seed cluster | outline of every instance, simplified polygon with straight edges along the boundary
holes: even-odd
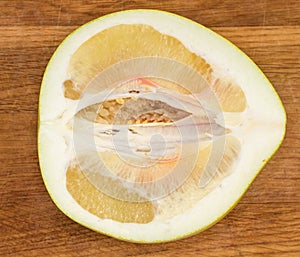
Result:
[[[109,100],[102,103],[101,103],[97,113],[96,122],[104,124],[112,124],[114,119],[115,115],[126,101],[130,99],[128,98],[116,98],[118,99]]]
[[[172,120],[160,113],[154,112],[150,112],[152,113],[147,113],[143,114],[136,118],[133,118],[128,121],[128,124],[139,124],[156,123],[160,123],[165,122],[163,123],[168,123],[172,122]]]
[[[122,107],[128,100],[132,99],[134,98],[116,98],[116,99],[105,101],[101,103],[97,112],[96,122],[103,124],[112,124],[114,120],[115,116]],[[138,124],[157,123],[167,123],[172,122],[172,120],[164,115],[164,114],[157,112],[153,111],[151,112],[144,113],[136,117],[129,117],[128,121],[127,122],[128,125]]]

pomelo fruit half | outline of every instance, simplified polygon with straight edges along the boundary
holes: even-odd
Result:
[[[133,10],[110,14],[88,23],[69,35],[57,49],[46,68],[40,92],[38,142],[40,166],[45,184],[55,204],[70,218],[91,229],[119,239],[137,242],[163,242],[182,238],[204,230],[219,220],[233,208],[262,168],[278,148],[285,134],[286,116],[281,102],[273,87],[258,67],[241,51],[225,39],[208,29],[188,19],[166,12],[150,10]]]

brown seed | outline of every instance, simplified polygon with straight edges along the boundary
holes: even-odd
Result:
[[[99,112],[100,115],[104,117],[107,117],[109,115],[109,111],[107,109],[101,108]]]
[[[122,98],[117,98],[116,101],[118,104],[123,105],[124,103],[124,99]]]
[[[74,83],[70,80],[65,80],[67,81],[63,81],[65,82],[63,83],[66,90],[67,89],[74,88]]]
[[[109,108],[111,105],[110,101],[106,101],[102,103],[102,106],[105,108]]]
[[[96,122],[102,124],[108,124],[108,122],[104,119],[99,116],[96,118]]]
[[[117,108],[113,106],[111,106],[108,108],[110,112],[115,113],[117,110]]]
[[[108,124],[112,124],[112,120],[111,117],[105,117],[105,118],[108,123]]]
[[[114,116],[115,118],[114,114],[111,113],[108,117],[108,119],[114,120]]]
[[[164,117],[162,116],[161,116],[156,120],[159,122],[163,122],[164,121]]]
[[[150,120],[151,118],[151,114],[146,114],[145,116],[146,120]]]
[[[81,93],[71,88],[66,88],[64,94],[65,97],[70,99],[75,100],[79,99],[81,97]]]

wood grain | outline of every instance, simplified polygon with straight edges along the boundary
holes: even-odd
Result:
[[[147,1],[33,1],[5,1],[0,1],[0,170],[0,256],[55,256],[59,257],[78,256],[259,256],[300,256],[300,140],[299,123],[300,104],[300,1],[285,0],[230,1],[207,1],[191,0],[184,3],[178,0],[162,1],[151,0]],[[44,186],[39,169],[36,145],[38,96],[43,73],[49,59],[63,38],[80,25],[90,20],[110,12],[134,8],[146,8],[167,10],[183,15],[207,26],[230,40],[244,51],[260,66],[272,83],[283,101],[288,116],[287,133],[282,146],[260,174],[238,205],[219,223],[202,233],[176,242],[151,245],[134,244],[119,241],[91,231],[73,222],[58,210],[51,200]]]
[[[0,23],[9,26],[13,24],[18,25],[80,25],[93,19],[111,12],[127,9],[159,9],[176,13],[192,19],[205,25],[210,26],[254,26],[299,25],[300,15],[300,8],[297,0],[250,0],[246,1],[236,0],[225,1],[219,0],[210,0],[206,1],[192,0],[182,4],[182,1],[176,0],[163,1],[159,0],[137,1],[139,0],[107,0],[95,1],[50,0],[46,1],[26,0],[20,1],[2,0],[0,3],[1,14],[0,15]]]

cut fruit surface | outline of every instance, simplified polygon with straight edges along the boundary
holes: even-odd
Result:
[[[286,120],[284,108],[273,87],[256,65],[236,47],[223,38],[202,26],[179,16],[164,12],[148,10],[133,10],[105,16],[83,26],[67,37],[54,54],[47,67],[42,83],[39,106],[39,156],[42,175],[52,199],[63,212],[77,222],[96,231],[121,239],[138,242],[158,242],[175,240],[205,229],[223,217],[238,201],[262,168],[279,146],[284,136]]]
[[[116,221],[132,223],[147,223],[153,220],[155,212],[155,206],[149,202],[137,203],[137,198],[142,198],[137,195],[128,195],[128,198],[132,201],[124,201],[113,198],[107,195],[96,189],[89,181],[85,176],[78,166],[72,166],[68,168],[66,175],[67,182],[66,186],[68,191],[77,202],[85,209],[91,213],[103,219],[112,219]],[[127,190],[123,190],[122,194],[128,194]],[[116,186],[113,182],[110,186]],[[95,177],[94,179],[104,179]],[[105,181],[109,184],[109,180]]]
[[[209,79],[211,73],[211,69],[209,65],[204,59],[190,51],[176,38],[160,33],[152,27],[144,24],[121,24],[112,27],[101,32],[92,37],[82,44],[72,56],[70,62],[68,69],[68,73],[70,74],[73,87],[66,87],[66,93],[70,90],[76,90],[76,92],[82,92],[87,86],[91,79],[106,68],[123,60],[141,57],[158,56],[172,59],[189,65],[196,70]]]

